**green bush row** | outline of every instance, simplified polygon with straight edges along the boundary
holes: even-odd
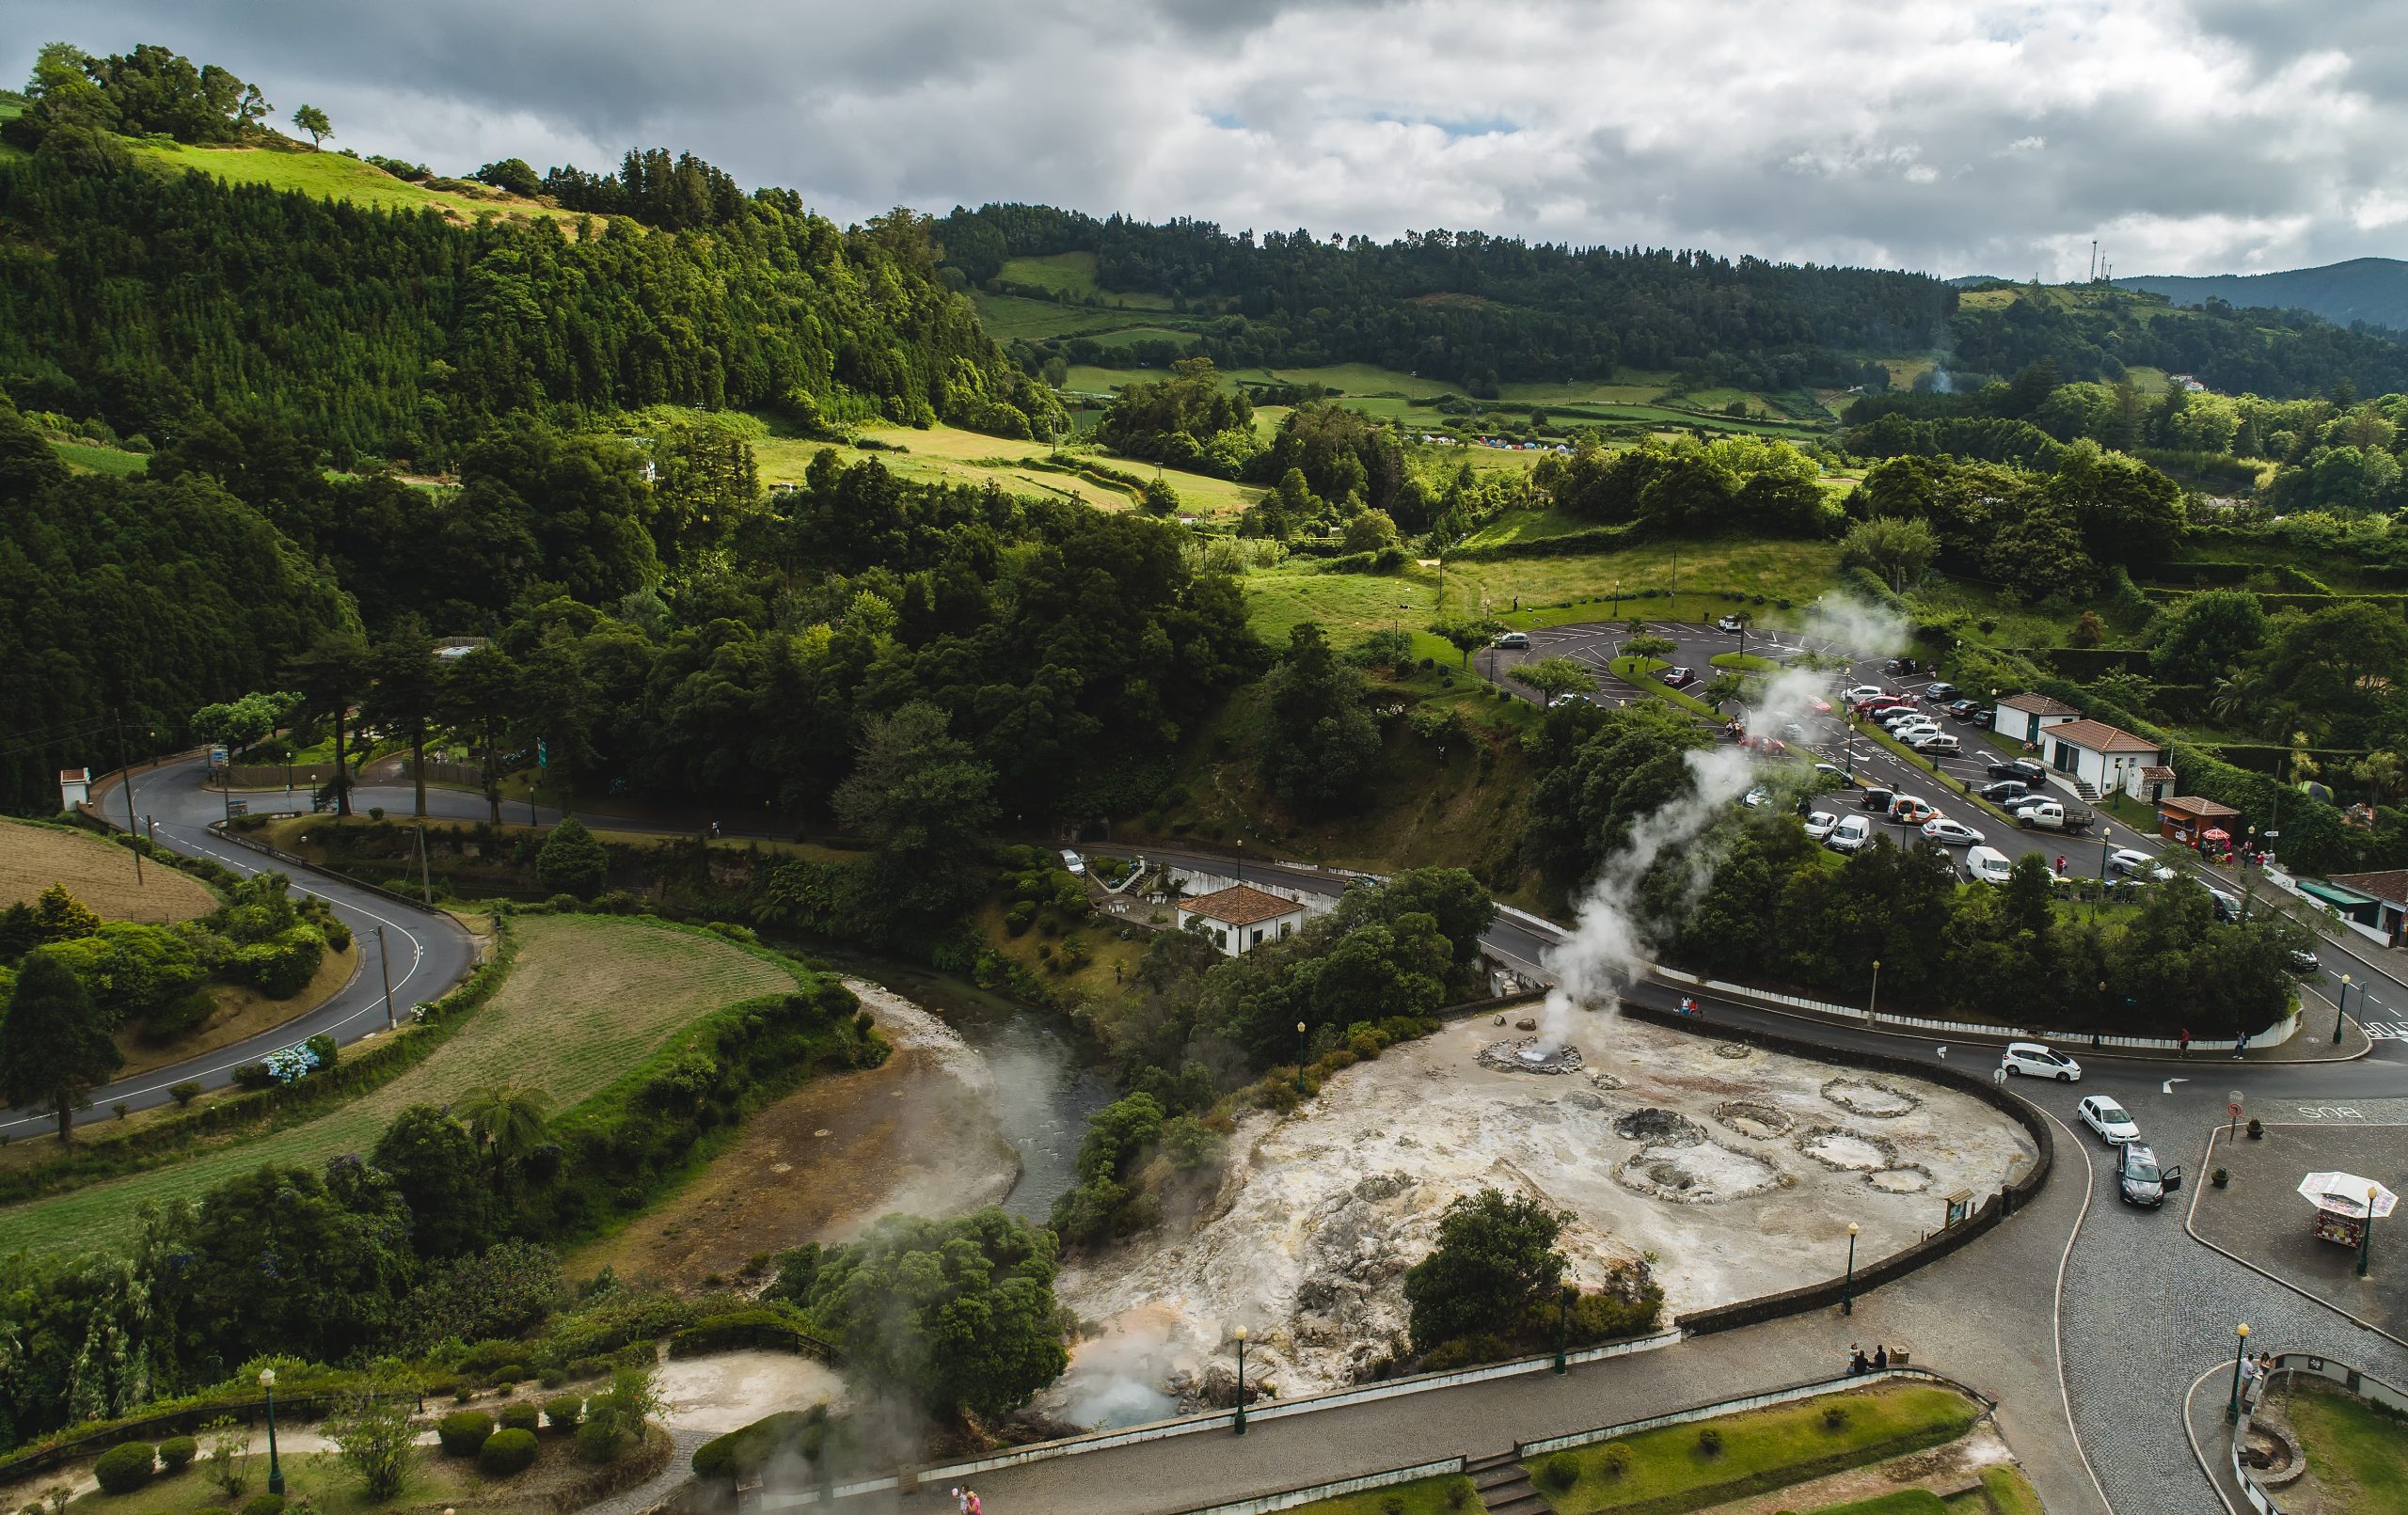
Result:
[[[827,1413],[824,1405],[801,1412],[780,1412],[704,1444],[694,1453],[690,1464],[697,1479],[729,1488],[759,1473],[776,1457],[790,1450],[815,1461],[820,1456],[826,1433]]]

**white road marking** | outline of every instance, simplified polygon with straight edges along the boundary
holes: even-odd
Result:
[[[2162,1094],[2170,1095],[2174,1084],[2186,1081],[2190,1081],[2188,1078],[2178,1077],[2165,1079],[2162,1085]]]

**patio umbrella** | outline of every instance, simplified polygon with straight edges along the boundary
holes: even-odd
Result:
[[[2231,839],[2229,831],[2220,828],[2210,828],[2203,832],[2203,839],[2209,843],[2221,845],[2229,843]]]
[[[2296,1191],[2321,1208],[2353,1216],[2369,1214],[2368,1192],[2372,1190],[2371,1219],[2381,1219],[2391,1215],[2399,1197],[2385,1187],[2363,1176],[2342,1172],[2319,1172],[2306,1175]]]

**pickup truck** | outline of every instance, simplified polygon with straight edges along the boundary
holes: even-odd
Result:
[[[2017,812],[2018,824],[2023,829],[2060,831],[2076,834],[2087,831],[2096,822],[2095,813],[2078,806],[2068,807],[2052,799],[2021,805]]]

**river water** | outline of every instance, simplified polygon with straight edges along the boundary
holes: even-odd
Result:
[[[1056,1199],[1075,1183],[1076,1155],[1089,1116],[1116,1097],[1113,1081],[1092,1044],[1060,1015],[1021,1004],[932,970],[822,943],[813,945],[812,954],[833,968],[874,981],[939,1016],[986,1061],[992,1075],[994,1113],[1001,1135],[1021,1154],[1021,1174],[1004,1204],[1007,1211],[1042,1223]]]

